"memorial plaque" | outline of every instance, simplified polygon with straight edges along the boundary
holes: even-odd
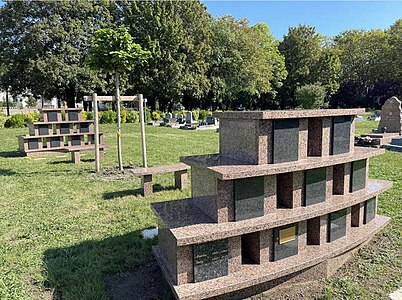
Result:
[[[308,170],[305,171],[305,195],[304,200],[305,206],[307,206],[319,203],[325,201],[326,197],[326,167]]]
[[[275,261],[298,254],[298,224],[291,224],[274,229],[274,261]]]
[[[365,188],[366,184],[366,160],[361,160],[357,161],[354,161],[351,165],[352,170],[351,171],[352,176],[350,176],[350,192],[354,192]]]
[[[77,111],[69,111],[68,114],[68,120],[71,121],[77,121],[79,120],[78,117],[79,112]]]
[[[61,124],[60,127],[60,133],[63,134],[69,134],[70,132],[70,124]]]
[[[343,209],[329,214],[328,221],[328,242],[331,242],[340,238],[346,235],[346,218],[347,210]]]
[[[363,219],[364,224],[366,224],[373,220],[375,218],[376,212],[376,199],[375,197],[365,201],[364,206],[364,221]]]
[[[47,125],[39,125],[38,132],[39,130],[39,135],[49,135],[49,126]]]
[[[193,245],[193,254],[194,276],[194,282],[199,282],[219,277],[228,275],[228,239],[214,241],[201,244],[197,244]]]
[[[274,120],[273,125],[273,139],[272,137],[273,145],[273,163],[278,163],[298,160],[299,136],[299,119],[284,119],[282,120]]]
[[[264,214],[264,177],[256,177],[252,178],[240,179],[234,181],[234,189],[235,211],[235,221],[243,220],[263,216]]]
[[[81,138],[80,136],[76,137],[78,136],[72,136],[71,139],[71,145],[74,146],[80,146],[81,144]]]
[[[58,112],[54,111],[52,112],[47,112],[48,122],[58,122]]]
[[[28,148],[29,150],[38,149],[39,147],[38,143],[38,139],[29,139],[28,144]]]
[[[81,123],[80,126],[80,132],[85,133],[89,132],[89,128],[90,124],[88,123]]]
[[[54,148],[60,147],[60,138],[51,138],[50,143],[51,147]]]
[[[338,117],[333,117],[333,121],[331,133],[331,154],[334,155],[338,154],[347,153],[350,151],[350,135],[351,123],[352,121],[351,116],[340,116]]]

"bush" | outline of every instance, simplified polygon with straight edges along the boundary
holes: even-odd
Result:
[[[130,111],[129,113],[128,111],[127,119],[127,123],[138,123],[139,121],[139,113],[136,111]]]
[[[17,114],[12,116],[6,120],[4,126],[8,128],[22,128],[26,126],[26,124],[24,116],[21,114]]]
[[[152,121],[151,112],[148,110],[146,110],[145,115],[145,122],[147,123]]]
[[[299,107],[306,109],[311,109],[324,108],[328,107],[328,103],[325,102],[326,92],[324,87],[318,84],[308,84],[296,89],[295,96],[297,102]]]
[[[89,112],[85,111],[83,113],[83,119],[86,120],[92,120],[94,119],[93,112],[87,111]]]
[[[128,111],[126,110],[121,110],[121,115],[120,113],[121,118],[121,122],[122,124],[126,123],[128,114]]]
[[[206,120],[206,116],[210,114],[212,114],[212,112],[207,110],[200,110],[199,113],[199,120]]]
[[[107,110],[109,111],[103,111],[100,117],[99,116],[100,121],[98,121],[102,124],[111,124],[116,122],[117,117],[117,113],[111,110]]]
[[[7,103],[4,101],[0,101],[0,107],[5,108],[7,107]],[[9,108],[14,108],[16,107],[16,103],[12,102],[13,101],[9,101]]]
[[[24,119],[26,124],[40,121],[41,116],[40,113],[33,112],[33,113],[24,114]]]
[[[0,114],[0,128],[4,128],[5,126],[5,122],[7,121],[8,117],[5,115],[1,113]]]
[[[159,112],[155,111],[153,111],[151,115],[151,119],[155,121],[156,121],[160,120],[161,116]]]
[[[198,110],[193,110],[192,112],[194,122],[195,121],[199,120],[199,111]]]

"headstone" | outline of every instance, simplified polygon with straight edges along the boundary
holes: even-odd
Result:
[[[402,131],[402,114],[401,101],[395,96],[385,101],[384,105],[382,106],[381,119],[378,128],[380,132],[382,128],[386,127],[386,132],[393,132],[398,133]]]
[[[217,119],[212,116],[211,114],[210,114],[206,116],[206,124],[209,125],[217,125]]]
[[[172,113],[167,113],[165,116],[165,118],[169,120],[172,119]]]
[[[366,224],[373,220],[375,217],[376,203],[376,199],[375,197],[368,200],[364,203],[364,218],[363,223]]]
[[[193,115],[191,111],[187,111],[186,116],[185,123],[188,124],[192,124],[194,123],[193,119]]]

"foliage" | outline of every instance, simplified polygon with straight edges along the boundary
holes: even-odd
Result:
[[[121,113],[121,123],[123,124],[127,122],[128,111],[126,110],[122,110]]]
[[[207,115],[212,114],[212,112],[211,111],[203,110],[199,110],[199,115],[198,120],[206,120]]]
[[[136,111],[129,111],[127,117],[127,123],[138,123],[139,121],[139,113]]]
[[[230,16],[226,16],[212,21],[212,27],[214,34],[212,44],[213,51],[211,59],[211,66],[209,71],[211,84],[210,97],[214,110],[221,103],[227,107],[235,108],[241,103],[244,107],[253,108],[266,105],[257,102],[261,95],[266,94],[276,95],[276,90],[281,84],[282,80],[286,77],[286,73],[283,56],[278,53],[278,42],[272,37],[268,27],[262,24],[258,24],[251,28],[246,20],[237,20]]]
[[[103,111],[101,115],[98,117],[100,118],[99,122],[103,124],[111,124],[116,122],[117,117],[117,113],[115,111],[109,110],[107,111]]]
[[[327,108],[328,104],[325,100],[326,94],[325,89],[323,86],[316,84],[308,84],[303,86],[296,89],[295,96],[298,106],[304,109],[312,109]]]
[[[152,117],[151,113],[147,108],[145,111],[145,122],[148,123],[152,121]]]
[[[7,121],[8,117],[2,113],[0,113],[0,128],[4,128],[5,126],[5,122]]]
[[[155,111],[153,111],[151,115],[151,119],[155,121],[157,121],[161,119],[161,116],[159,112]]]
[[[210,84],[207,75],[208,68],[211,52],[211,16],[207,13],[205,5],[197,1],[126,1],[123,7],[123,14],[125,24],[136,41],[152,53],[145,63],[137,68],[131,75],[135,83],[135,88],[147,96],[148,102],[152,109],[172,109],[174,105],[184,99],[198,100],[208,93]],[[188,101],[184,106],[189,107],[194,104]]]
[[[86,120],[93,120],[94,118],[93,112],[91,111],[83,111],[83,119]]]
[[[281,95],[282,99],[289,99],[288,103],[283,102],[280,106],[284,107],[288,106],[293,107],[297,105],[295,97],[295,92],[297,88],[309,84],[320,84],[325,88],[327,95],[332,95],[338,90],[341,71],[341,64],[337,53],[334,49],[326,47],[324,36],[318,33],[314,27],[303,25],[296,27],[290,27],[288,33],[284,38],[279,47],[280,51],[285,57],[286,70],[288,71],[288,75],[281,90]]]
[[[127,71],[131,71],[133,67],[146,57],[151,52],[142,50],[141,46],[133,42],[133,38],[129,33],[126,27],[122,26],[115,29],[110,28],[98,29],[95,33],[91,48],[90,49],[87,61],[88,65],[93,69],[112,73],[116,72],[123,73]]]
[[[26,124],[40,121],[41,116],[40,113],[35,112],[31,112],[33,113],[23,114],[24,119]]]
[[[13,115],[5,121],[4,127],[9,128],[22,128],[27,126],[24,116],[21,114],[16,114],[14,115]]]
[[[4,101],[5,102],[1,101],[0,102],[0,108],[5,108],[7,107],[7,103]],[[16,107],[16,103],[11,101],[9,101],[9,106],[10,108],[14,108]]]
[[[198,110],[194,110],[192,111],[193,119],[194,120],[196,121],[199,120],[199,111]]]
[[[0,56],[8,67],[3,79],[7,83],[11,85],[13,92],[22,93],[28,89],[35,95],[40,95],[47,99],[55,97],[68,102],[69,107],[74,107],[74,99],[78,96],[90,93],[97,87],[103,89],[105,85],[105,79],[100,77],[84,63],[89,47],[90,39],[97,28],[108,26],[112,21],[112,14],[116,8],[110,1],[88,1],[84,0],[64,1],[26,1],[9,1],[0,7],[0,38],[2,45]]]
[[[37,99],[36,99],[32,96],[30,95],[28,98],[27,103],[28,107],[33,107],[37,106],[38,102]]]

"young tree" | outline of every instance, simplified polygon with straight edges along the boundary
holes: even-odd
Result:
[[[104,29],[98,29],[95,33],[93,42],[89,52],[88,63],[91,68],[105,72],[114,74],[115,78],[115,84],[117,112],[117,134],[118,158],[119,170],[123,170],[122,156],[121,151],[121,122],[120,99],[120,74],[130,71],[144,59],[151,52],[142,50],[141,46],[133,42],[133,38],[125,27],[123,26],[115,29],[108,28]]]

